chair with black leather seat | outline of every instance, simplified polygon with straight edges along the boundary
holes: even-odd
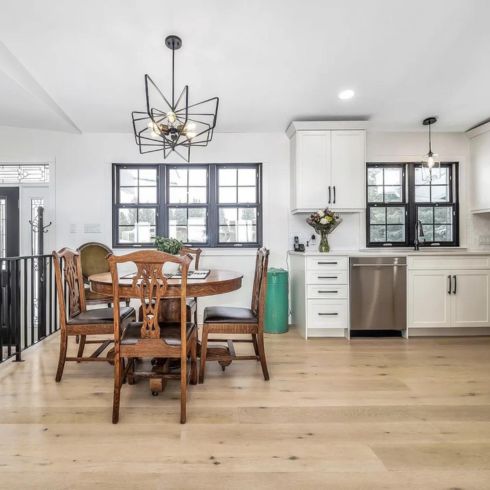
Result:
[[[60,315],[60,351],[58,367],[55,380],[59,382],[62,378],[65,362],[70,361],[82,362],[87,361],[113,361],[110,357],[99,357],[113,341],[114,331],[114,308],[104,308],[87,310],[84,289],[84,284],[81,270],[80,253],[68,248],[64,248],[58,252],[53,251],[56,284]],[[68,340],[69,336],[80,336],[77,357],[67,357]],[[135,312],[133,308],[126,307],[119,309],[121,323],[135,318]],[[98,348],[88,357],[83,357],[84,348],[86,343],[98,344]],[[110,334],[111,338],[102,340],[87,340],[87,336]],[[65,295],[68,299],[68,309],[65,301]]]
[[[225,366],[235,360],[255,360],[260,361],[265,381],[269,380],[269,376],[266,359],[264,343],[264,332],[263,328],[265,303],[267,284],[267,272],[269,251],[265,248],[260,248],[257,252],[251,306],[250,308],[227,307],[206,307],[204,311],[199,378],[200,383],[204,382],[205,369],[207,361],[218,361],[224,370]],[[252,343],[255,355],[236,355],[233,342],[241,342]],[[245,339],[216,338],[208,339],[209,334],[251,334],[251,340]],[[208,341],[215,342],[227,342],[227,348],[208,349]]]
[[[112,276],[114,303],[116,312],[115,333],[114,382],[113,423],[117,423],[119,419],[120,392],[122,383],[127,373],[131,373],[131,380],[140,376],[155,378],[180,378],[181,400],[181,424],[186,422],[186,410],[188,375],[188,359],[191,363],[190,376],[190,384],[197,384],[197,329],[195,324],[186,320],[187,272],[192,258],[186,255],[180,257],[157,251],[139,251],[122,256],[111,255],[108,259]],[[129,296],[141,299],[141,321],[130,323],[120,332],[117,316],[119,309],[119,283],[118,264],[133,263],[137,270],[132,279]],[[171,262],[181,266],[182,274],[180,293],[180,321],[172,325],[160,326],[158,321],[161,302],[169,285],[162,269],[167,262]],[[148,373],[135,371],[135,360],[141,358],[180,359],[180,374],[169,372],[160,372],[152,371]],[[123,359],[128,359],[127,369],[123,372]]]

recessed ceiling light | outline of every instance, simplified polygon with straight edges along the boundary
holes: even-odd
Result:
[[[355,93],[353,90],[349,89],[339,92],[338,97],[338,98],[342,100],[346,100],[350,99],[354,97]]]

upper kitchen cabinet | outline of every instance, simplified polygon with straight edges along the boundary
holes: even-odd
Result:
[[[292,122],[288,128],[287,133],[291,141],[291,209],[293,213],[309,212],[327,207],[339,211],[358,211],[365,208],[365,158],[366,138],[364,122]]]
[[[488,191],[490,184],[490,123],[486,123],[471,130],[467,133],[470,139],[471,165],[471,194],[472,198],[471,205],[471,211],[474,213],[490,213],[490,192]]]

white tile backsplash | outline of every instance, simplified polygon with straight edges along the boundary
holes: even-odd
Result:
[[[364,231],[362,224],[365,214],[357,212],[358,213],[342,213],[343,222],[329,235],[329,242],[332,250],[357,250],[365,246]],[[310,213],[290,214],[289,225],[289,248],[292,249],[294,236],[298,236],[301,243],[307,244],[314,232],[313,228],[306,223],[306,219]],[[319,237],[318,235],[314,243],[310,243],[310,250],[318,248],[319,242]]]

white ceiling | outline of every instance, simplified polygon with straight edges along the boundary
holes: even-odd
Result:
[[[0,125],[92,132],[131,132],[130,111],[144,109],[144,74],[148,72],[166,93],[169,89],[170,51],[162,45],[165,36],[174,32],[183,38],[183,47],[176,55],[176,80],[178,87],[189,83],[191,102],[214,96],[221,97],[217,131],[247,132],[283,131],[292,119],[368,118],[373,128],[391,130],[419,130],[421,119],[430,115],[440,116],[436,131],[463,131],[490,117],[490,2],[485,0],[187,0],[183,2],[160,0],[26,0],[18,1],[0,0],[0,41],[30,76],[32,87],[25,83],[16,86],[11,66],[0,55]],[[341,102],[336,95],[343,88],[355,89],[356,98]]]

